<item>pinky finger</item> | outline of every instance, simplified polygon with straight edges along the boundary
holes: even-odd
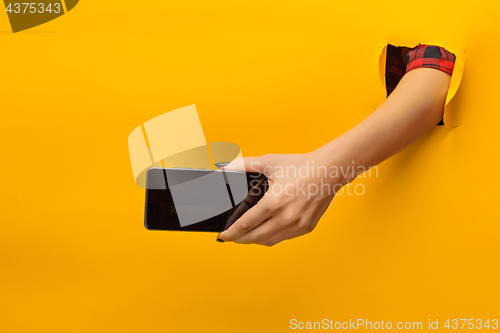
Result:
[[[302,217],[297,223],[277,233],[271,237],[267,240],[261,243],[262,245],[269,246],[273,246],[283,241],[305,235],[313,231],[319,221],[317,220],[313,223],[304,223],[304,221],[311,221],[306,217]]]
[[[280,231],[274,235],[270,238],[260,244],[267,246],[273,246],[285,240],[291,239],[302,235],[301,230],[298,226],[298,222],[297,224],[291,226],[285,229]]]

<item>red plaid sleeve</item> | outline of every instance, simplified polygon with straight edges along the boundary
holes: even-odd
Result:
[[[454,54],[439,46],[429,45],[419,45],[409,50],[403,55],[403,59],[406,64],[406,73],[412,70],[420,68],[433,68],[444,72],[450,75],[452,75],[456,57]]]
[[[418,68],[433,68],[452,75],[453,70],[456,58],[454,54],[439,46],[429,45],[419,45],[413,48],[403,47],[397,47],[392,45],[388,45],[386,59],[386,83],[387,93],[388,97],[395,88],[405,73]]]
[[[418,68],[433,68],[444,72],[450,75],[452,75],[456,57],[454,54],[439,46],[429,45],[419,45],[413,48],[403,47],[397,47],[392,45],[388,45],[386,59],[386,83],[387,97],[391,94],[405,73]],[[444,125],[443,120],[437,125]]]
[[[389,44],[387,47],[386,60],[386,71],[385,76],[387,95],[388,96],[390,95],[406,72],[406,64],[403,59],[405,54],[408,52],[409,48],[405,47],[397,47]]]

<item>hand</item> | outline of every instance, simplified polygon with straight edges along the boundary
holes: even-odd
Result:
[[[227,169],[255,171],[265,174],[270,182],[269,190],[257,204],[245,213],[230,227],[219,235],[219,240],[248,244],[253,243],[271,246],[285,240],[307,234],[313,230],[335,195],[343,185],[352,181],[360,174],[395,154],[435,126],[442,117],[451,75],[432,68],[419,68],[404,75],[396,88],[382,105],[363,121],[347,132],[327,144],[308,154],[285,155],[267,155],[256,158],[237,159],[224,168]],[[329,173],[333,167],[337,172]]]
[[[321,217],[327,209],[335,194],[342,186],[340,179],[336,177],[330,177],[330,170],[325,166],[321,170],[319,161],[314,153],[306,154],[280,155],[266,155],[259,157],[237,159],[226,166],[225,170],[243,170],[265,174],[269,181],[269,189],[260,201],[243,215],[230,227],[225,231],[219,234],[218,239],[227,242],[232,241],[243,244],[256,244],[272,246],[285,240],[304,235],[313,231]]]

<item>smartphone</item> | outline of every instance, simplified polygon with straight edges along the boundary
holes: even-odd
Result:
[[[235,221],[260,200],[268,189],[268,179],[262,173],[224,170],[188,169],[176,168],[150,168],[147,173],[146,201],[145,210],[145,227],[151,230],[221,232],[230,227]]]

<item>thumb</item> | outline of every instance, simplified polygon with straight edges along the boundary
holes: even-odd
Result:
[[[227,165],[220,169],[227,170],[232,170],[252,172],[258,172],[264,174],[264,170],[267,165],[265,155],[260,157],[251,157],[239,158],[234,160]]]

